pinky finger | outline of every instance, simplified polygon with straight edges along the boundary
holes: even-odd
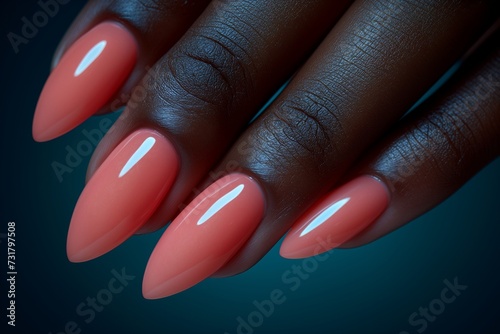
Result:
[[[447,198],[475,174],[500,154],[500,51],[500,32],[498,29],[469,59],[458,74],[434,96],[397,125],[396,129],[378,145],[355,167],[349,177],[350,181],[329,194],[310,208],[294,225],[284,240],[280,250],[282,256],[288,258],[301,258],[315,255],[337,247],[356,247],[373,241],[393,231],[434,207]]]

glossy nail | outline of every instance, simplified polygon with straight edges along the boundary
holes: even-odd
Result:
[[[166,138],[155,131],[142,129],[131,134],[117,146],[97,170],[84,189],[75,207],[69,229],[67,243],[67,254],[70,261],[75,262],[83,262],[97,257],[116,247],[136,232],[147,220],[153,213],[169,190],[177,174],[179,162],[176,151]]]
[[[389,196],[386,187],[378,180],[369,176],[361,176],[351,181],[332,192],[306,212],[293,226],[282,243],[280,250],[280,255],[286,258],[303,258],[317,255],[339,246],[359,233],[376,220],[385,210],[389,201]]]
[[[157,244],[150,258],[144,275],[143,286],[143,294],[145,298],[152,299],[165,297],[182,291],[192,286],[213,274],[231,258],[242,246],[252,234],[262,219],[265,205],[262,193],[256,182],[251,178],[242,174],[236,173],[225,176],[211,185],[192,201],[171,224]]]
[[[98,25],[82,36],[67,50],[56,67],[50,75],[41,93],[36,109],[33,122],[33,136],[36,141],[47,141],[57,137],[69,131],[80,124],[106,104],[122,85],[129,75],[135,65],[137,56],[137,44],[132,34],[119,24],[110,22],[105,22]]]

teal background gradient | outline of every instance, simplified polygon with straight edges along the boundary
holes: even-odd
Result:
[[[116,115],[95,117],[68,134],[48,143],[35,143],[31,136],[31,122],[38,96],[48,75],[51,58],[59,40],[82,6],[82,2],[70,1],[17,53],[13,51],[6,36],[9,31],[19,33],[23,16],[30,17],[41,8],[35,1],[3,2],[1,12],[2,41],[0,68],[1,82],[0,99],[1,129],[1,188],[0,233],[6,233],[8,221],[16,221],[17,279],[17,328],[6,327],[6,316],[1,314],[2,333],[60,333],[69,321],[74,321],[82,333],[237,333],[238,317],[259,326],[239,330],[244,333],[416,333],[420,326],[412,326],[408,320],[411,314],[440,296],[446,279],[453,283],[454,278],[467,287],[433,322],[429,322],[424,333],[500,333],[499,239],[500,233],[500,163],[498,159],[482,171],[449,199],[430,212],[385,238],[357,249],[334,251],[324,262],[284,260],[278,256],[278,245],[261,261],[247,272],[232,278],[210,279],[184,292],[165,299],[150,301],[143,299],[141,292],[142,275],[149,256],[161,232],[134,237],[112,252],[88,263],[74,264],[67,260],[65,250],[66,234],[72,210],[83,187],[89,155],[59,182],[51,166],[54,161],[64,163],[68,145],[75,150],[86,139],[82,131],[98,129],[98,123],[104,117],[115,120]],[[89,297],[104,296],[114,270],[119,270],[135,277],[87,324],[88,316],[77,315],[77,307]],[[276,288],[282,291],[285,301],[275,306],[271,315],[258,318],[254,301],[263,302]],[[6,242],[2,237],[0,247],[2,312],[6,312]],[[301,277],[291,272],[292,266],[301,266],[310,271]]]

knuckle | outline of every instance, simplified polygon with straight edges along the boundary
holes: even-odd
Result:
[[[273,116],[267,123],[267,125],[281,144],[280,147],[288,150],[289,155],[293,157],[302,156],[307,157],[311,161],[313,165],[323,164],[333,156],[338,156],[338,146],[337,140],[342,137],[343,132],[341,124],[336,115],[338,109],[333,100],[334,96],[325,87],[321,82],[315,82],[306,89],[295,91],[285,99],[279,102],[275,109]]]
[[[178,87],[178,91],[184,91],[188,95],[210,105],[216,106],[220,109],[230,112],[234,104],[239,100],[251,94],[253,87],[249,68],[250,58],[242,49],[238,49],[237,42],[233,42],[230,36],[237,34],[236,30],[225,23],[220,22],[211,27],[207,27],[194,32],[187,44],[167,56],[167,65],[173,79]]]
[[[450,119],[450,117],[439,117],[437,114],[427,119],[426,125],[429,129],[427,139],[430,143],[435,143],[436,148],[429,148],[427,157],[440,175],[442,179],[452,183],[465,178],[468,170],[465,165],[475,154],[474,150],[472,149],[473,145],[467,144],[472,140],[474,135],[465,127],[461,126],[463,121],[458,119]],[[447,118],[450,122],[447,124]],[[443,151],[445,155],[443,159]]]
[[[494,64],[482,67],[480,74],[468,79],[464,85],[456,86],[452,94],[447,94],[423,105],[422,113],[408,119],[396,134],[396,138],[384,155],[383,159],[376,163],[378,169],[385,170],[397,182],[403,181],[406,177],[423,175],[434,178],[448,185],[455,185],[466,180],[471,177],[471,173],[478,170],[493,158],[497,157],[500,150],[500,142],[498,138],[498,131],[500,124],[500,116],[498,106],[500,101],[500,97],[498,93],[500,73],[495,71],[500,63]]]
[[[481,141],[477,136],[477,124],[472,126],[470,115],[457,111],[453,106],[432,112],[425,116],[414,126],[412,130],[403,135],[403,139],[397,144],[400,148],[399,155],[402,164],[415,173],[419,170],[422,161],[426,161],[426,167],[435,171],[440,175],[440,180],[451,184],[457,181],[466,179],[470,170],[467,166],[477,160],[482,154]]]
[[[425,160],[425,166],[441,175],[441,180],[452,180],[459,176],[460,168],[455,168],[453,161],[460,161],[464,158],[464,153],[461,147],[456,145],[446,132],[445,133],[438,123],[431,121],[423,121],[409,133],[403,135],[403,139],[398,146],[399,157],[401,164],[409,170],[410,174],[417,173]],[[448,157],[443,159],[443,153]]]
[[[429,118],[438,122],[441,129],[448,137],[453,139],[454,145],[462,148],[462,150],[473,158],[496,156],[500,150],[500,143],[497,139],[500,126],[500,119],[498,111],[498,107],[500,100],[499,90],[500,72],[496,72],[498,76],[493,75],[498,67],[486,67],[484,71],[481,75],[477,75],[452,96],[447,99],[442,107],[431,116]]]
[[[161,12],[165,6],[162,1],[154,0],[140,0],[136,3],[139,5],[147,11],[150,12]]]
[[[157,0],[139,0],[137,1],[110,1],[109,10],[120,15],[124,19],[134,22],[141,18],[151,17],[162,16],[158,14],[166,12],[166,10],[171,9],[172,5],[170,5],[166,2]]]
[[[208,42],[204,42],[205,49],[196,48],[195,50],[184,50],[180,53],[175,54],[169,57],[168,62],[168,67],[173,78],[179,87],[181,92],[185,90],[186,94],[209,104],[228,107],[231,90],[228,79],[225,74],[227,70],[224,64],[220,65],[215,51],[209,51],[207,46]]]

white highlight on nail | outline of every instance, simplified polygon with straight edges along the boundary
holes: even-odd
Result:
[[[301,232],[300,237],[304,236],[305,235],[316,228],[317,227],[322,224],[332,216],[346,204],[350,199],[351,198],[347,197],[334,203],[327,208],[320,214]]]
[[[196,225],[200,225],[204,223],[225,206],[233,200],[241,193],[244,188],[244,184],[240,184],[228,193],[215,202],[203,215],[198,221]]]
[[[104,49],[107,43],[105,40],[98,42],[91,50],[90,49],[81,61],[74,73],[75,78],[83,72],[97,59]]]
[[[122,169],[120,173],[119,172],[119,177],[122,177],[124,175],[136,164],[147,154],[154,145],[156,141],[157,140],[153,137],[148,137],[134,153],[129,159]]]

